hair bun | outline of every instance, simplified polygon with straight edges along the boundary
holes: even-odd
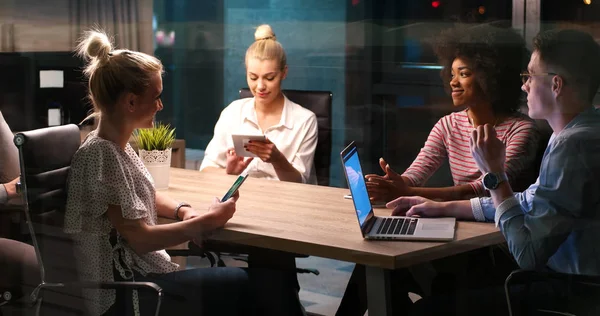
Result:
[[[270,26],[266,24],[265,24],[258,26],[255,32],[254,36],[256,41],[272,39],[272,40],[276,40],[276,38],[275,34]]]
[[[104,32],[94,30],[86,32],[84,39],[79,45],[78,49],[79,53],[88,57],[89,58],[97,58],[101,60],[106,60],[113,49],[113,45],[108,37]]]

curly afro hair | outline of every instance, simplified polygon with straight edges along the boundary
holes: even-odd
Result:
[[[522,95],[520,73],[524,69],[529,57],[529,53],[522,37],[511,29],[498,27],[486,24],[471,26],[461,24],[443,32],[434,40],[433,49],[443,67],[441,77],[445,82],[450,80],[452,63],[457,57],[465,60],[470,63],[475,75],[476,82],[486,98],[490,101],[494,114],[511,115],[518,111],[521,104],[520,100]],[[450,84],[444,84],[446,91],[450,93]]]

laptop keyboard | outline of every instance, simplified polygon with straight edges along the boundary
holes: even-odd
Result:
[[[384,218],[381,224],[378,229],[377,234],[407,235],[413,235],[415,231],[418,222],[418,218]]]

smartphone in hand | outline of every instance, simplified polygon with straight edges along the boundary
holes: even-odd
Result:
[[[246,172],[241,173],[236,180],[221,200],[221,202],[225,202],[235,194],[246,179],[248,177],[248,173]]]

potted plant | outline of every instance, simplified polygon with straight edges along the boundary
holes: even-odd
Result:
[[[168,124],[157,123],[154,127],[146,129],[138,129],[135,133],[134,137],[137,144],[139,155],[154,180],[155,189],[167,189],[169,181],[171,159],[172,145],[175,139],[175,128],[171,128]]]

